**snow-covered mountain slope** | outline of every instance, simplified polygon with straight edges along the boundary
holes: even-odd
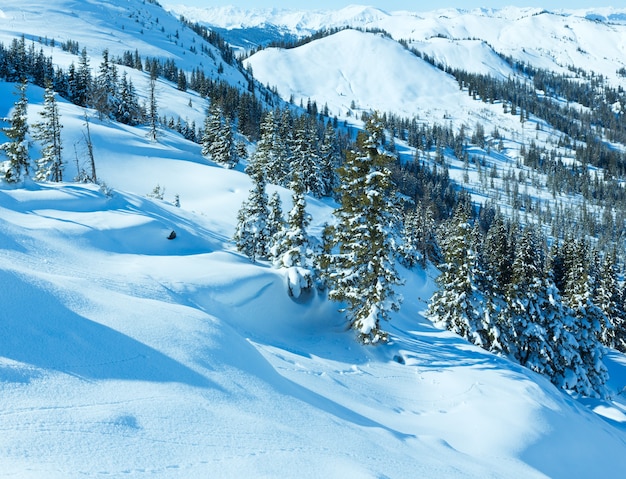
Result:
[[[468,105],[472,102],[460,91],[455,80],[409,52],[396,42],[383,36],[346,29],[336,34],[291,50],[270,48],[259,52],[248,59],[246,64],[250,64],[256,77],[261,81],[275,85],[283,97],[293,96],[295,103],[315,99],[320,107],[325,104],[329,107],[330,114],[344,117],[354,104],[357,109],[391,111],[410,116],[419,109],[438,111],[441,118],[446,112],[442,105]]]
[[[355,5],[346,7],[339,10],[296,10],[275,8],[250,10],[231,6],[209,7],[193,7],[177,4],[172,6],[165,1],[164,6],[170,11],[190,19],[227,30],[245,30],[257,28],[265,28],[273,26],[284,32],[299,36],[305,36],[322,29],[337,27],[352,24],[363,24],[382,20],[389,15],[380,9]]]
[[[567,67],[572,65],[604,73],[613,79],[618,69],[626,64],[624,36],[626,12],[618,9],[604,8],[550,11],[537,8],[508,7],[500,9],[445,9],[423,12],[387,12],[370,7],[352,6],[336,11],[260,10],[247,11],[230,7],[200,8],[169,6],[172,11],[207,25],[225,30],[236,30],[243,40],[246,34],[245,27],[255,27],[257,44],[265,44],[259,38],[259,29],[264,28],[282,32],[286,36],[303,37],[317,31],[348,26],[355,28],[384,30],[397,40],[405,40],[412,46],[446,64],[471,71],[490,73],[497,63],[477,61],[475,47],[468,46],[469,40],[486,42],[485,47],[538,67],[567,72]],[[246,41],[238,42],[235,34],[228,38],[234,45],[242,46]]]
[[[282,272],[262,263],[255,265],[233,250],[234,211],[247,194],[249,179],[240,172],[217,167],[199,156],[199,147],[172,135],[151,144],[142,129],[124,129],[94,121],[94,148],[104,177],[114,189],[110,197],[90,185],[33,183],[0,189],[0,281],[3,307],[0,312],[0,414],[3,419],[0,455],[3,476],[62,478],[74,476],[205,477],[219,472],[219,477],[425,477],[476,478],[612,476],[626,467],[626,405],[618,394],[615,401],[576,402],[533,373],[467,344],[453,334],[435,329],[421,314],[434,287],[432,270],[404,272],[407,282],[402,292],[408,300],[388,325],[393,344],[369,349],[355,343],[336,308],[316,292],[295,302],[288,296]],[[182,206],[144,197],[146,174],[150,181],[166,178],[165,186],[180,190]],[[624,356],[615,354],[608,359],[614,393],[620,392],[626,379]],[[315,224],[327,220],[331,207],[310,200]],[[67,104],[62,111],[68,125],[80,121],[82,110]],[[33,104],[41,93],[34,86],[28,94]],[[175,240],[165,239],[172,229],[178,233]]]
[[[267,48],[256,53],[244,61],[262,83],[275,86],[279,94],[285,99],[292,99],[297,105],[315,101],[319,108],[328,107],[329,115],[358,121],[362,112],[378,111],[440,124],[452,124],[458,128],[463,124],[473,126],[478,122],[497,126],[509,135],[524,135],[524,129],[517,118],[503,113],[502,105],[476,102],[462,90],[455,79],[409,51],[397,42],[383,35],[352,30],[345,30],[293,49]],[[512,69],[481,42],[468,41],[447,51],[449,58],[458,58],[494,75],[506,78]]]
[[[57,48],[47,46],[44,50],[45,55],[54,55],[56,63],[65,67],[72,62],[78,63],[76,56],[61,52],[61,44],[70,41],[77,41],[81,50],[84,46],[92,60],[92,67],[96,67],[104,50],[108,49],[111,56],[121,56],[126,52],[141,51],[142,58],[151,57],[174,61],[179,68],[189,71],[197,67],[202,68],[210,76],[216,76],[221,63],[224,70],[220,77],[232,84],[247,85],[242,73],[236,68],[222,61],[219,50],[201,39],[197,34],[182,24],[155,2],[135,0],[121,2],[117,0],[87,1],[45,0],[24,3],[17,0],[5,0],[0,7],[0,41],[9,45],[13,38],[24,36],[27,41],[54,40]]]
[[[618,352],[607,355],[612,400],[574,399],[556,389],[545,379],[434,327],[422,314],[435,287],[433,269],[403,271],[405,303],[387,326],[393,342],[385,347],[364,348],[345,329],[344,316],[316,290],[296,301],[287,295],[285,274],[263,262],[254,264],[233,249],[232,239],[238,210],[252,184],[241,168],[226,170],[200,156],[200,146],[162,129],[156,142],[148,140],[147,128],[121,125],[59,99],[67,183],[0,184],[0,476],[25,478],[110,477],[329,477],[564,478],[619,477],[626,467],[626,359]],[[520,129],[518,118],[494,113],[502,107],[474,103],[448,77],[381,35],[344,31],[296,50],[259,52],[277,65],[297,64],[315,87],[284,69],[283,74],[307,96],[326,95],[331,108],[343,113],[353,99],[359,108],[390,105],[402,112],[416,107],[440,121],[465,121],[471,113],[503,128]],[[94,68],[104,47],[116,55],[128,50],[175,60],[180,67],[191,69],[199,63],[217,75],[219,54],[211,49],[217,61],[188,50],[201,41],[152,2],[112,0],[102,2],[58,0],[25,4],[9,0],[0,4],[0,40],[7,43],[17,36],[77,41],[89,49]],[[206,102],[200,96],[159,79],[156,87],[160,114],[202,121]],[[110,189],[70,182],[85,159],[85,113],[89,119],[98,176]],[[505,65],[493,63],[489,45],[478,40],[432,39],[461,45],[505,77]],[[314,233],[332,216],[330,200],[307,199]],[[0,83],[0,118],[8,116],[15,100],[13,83]],[[29,123],[38,121],[44,94],[41,89],[29,85]],[[375,89],[357,69],[359,57],[373,77],[400,91]],[[61,67],[75,61],[77,57],[47,44],[48,52]],[[128,69],[142,99],[147,99],[147,74]],[[156,185],[166,189],[163,201],[146,197]],[[270,186],[281,194],[285,211],[290,205],[290,192]],[[237,69],[225,69],[224,77],[243,82]],[[337,77],[324,79],[325,67]],[[332,59],[342,54],[343,66]],[[181,208],[172,205],[179,194]]]

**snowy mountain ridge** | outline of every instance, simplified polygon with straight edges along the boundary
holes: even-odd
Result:
[[[337,10],[257,9],[245,9],[231,6],[213,7],[192,7],[178,4],[169,6],[166,2],[165,6],[169,11],[217,29],[221,32],[235,45],[240,46],[241,40],[254,31],[278,32],[287,37],[301,37],[310,35],[317,31],[349,26],[355,28],[383,28],[397,39],[408,39],[425,24],[447,23],[462,25],[479,18],[488,24],[497,20],[501,22],[514,23],[533,16],[547,14],[574,19],[584,19],[606,23],[620,24],[626,22],[626,10],[609,7],[595,7],[587,9],[567,9],[549,10],[533,7],[516,7],[461,9],[439,9],[424,11],[387,11],[372,6],[353,5]],[[478,27],[467,36],[481,37],[483,30]],[[237,36],[228,31],[236,31],[241,38],[237,42]],[[433,32],[434,35],[446,32]]]
[[[610,7],[596,7],[585,9],[560,9],[550,10],[534,7],[479,8],[471,9],[448,8],[408,11],[389,11],[375,7],[355,4],[335,10],[306,9],[308,10],[274,8],[270,9],[247,9],[233,6],[205,7],[194,7],[177,4],[169,4],[165,2],[164,7],[174,13],[206,24],[225,29],[242,28],[251,28],[271,25],[284,28],[295,34],[348,25],[357,27],[393,18],[398,22],[407,17],[421,19],[437,17],[460,18],[466,15],[473,15],[503,19],[511,21],[545,12],[566,16],[589,18],[600,21],[622,22],[626,10]]]
[[[404,304],[386,325],[392,341],[386,346],[364,347],[347,331],[344,315],[315,288],[299,299],[288,296],[286,273],[264,261],[252,262],[233,246],[237,213],[253,184],[242,163],[230,170],[202,155],[201,146],[162,124],[154,141],[146,124],[126,125],[58,97],[65,161],[64,182],[0,183],[0,438],[0,476],[25,478],[118,477],[187,478],[191,477],[396,478],[416,477],[477,478],[560,478],[618,477],[626,468],[626,358],[615,350],[604,356],[610,375],[607,399],[574,397],[557,389],[545,378],[434,326],[424,315],[428,301],[436,287],[434,267],[402,269]],[[347,30],[291,50],[266,49],[247,59],[260,82],[275,85],[283,97],[326,104],[352,129],[362,127],[357,114],[374,108],[419,115],[423,122],[462,123],[482,119],[490,130],[495,124],[503,131],[503,150],[488,157],[500,167],[513,164],[522,138],[532,137],[547,145],[557,133],[535,117],[530,128],[501,107],[473,100],[452,78],[383,35]],[[200,64],[212,80],[224,79],[241,90],[250,88],[242,70],[225,62],[219,52],[153,2],[139,0],[90,2],[5,0],[0,7],[0,41],[7,45],[23,36],[52,56],[55,66],[67,68],[80,57],[58,46],[70,39],[87,48],[92,69],[97,70],[104,48],[116,56],[137,49],[142,58],[171,59],[188,72]],[[462,39],[475,33],[476,23],[454,26],[441,16],[451,38],[439,38],[433,24],[424,25],[414,41],[434,33],[428,52],[444,61],[507,77],[511,69],[485,42]],[[159,115],[203,122],[209,100],[161,77],[154,82]],[[333,199],[306,197],[312,230],[318,237],[336,205]],[[72,181],[87,159],[87,123],[101,186]],[[131,77],[143,104],[150,100],[150,71],[119,65],[119,73]],[[27,89],[29,124],[40,120],[45,91],[32,83]],[[1,81],[0,119],[15,111],[17,83]],[[385,24],[383,11],[354,7],[353,16]],[[386,71],[366,76],[353,57],[369,66],[378,58],[383,56]],[[596,30],[589,30],[579,58],[593,60]],[[463,164],[446,151],[452,177],[461,183]],[[271,184],[267,189],[280,195],[287,211],[291,204],[291,191]],[[567,64],[546,51],[546,56],[527,55],[548,65]],[[405,159],[415,152],[401,140],[396,147]],[[29,138],[32,159],[41,155],[36,140]],[[479,183],[477,170],[468,170],[470,186]],[[546,196],[528,182],[529,195]],[[578,52],[572,40],[563,58]],[[499,45],[520,45],[506,36]],[[414,27],[394,21],[400,32]],[[620,55],[619,41],[607,55]],[[575,24],[593,28],[594,23],[583,19]],[[496,37],[506,30],[483,29]],[[486,150],[471,146],[476,155],[487,155]],[[596,65],[610,64],[601,54]],[[256,84],[254,94],[266,95]]]
[[[390,14],[378,8],[354,5],[331,11],[315,10],[300,10],[275,8],[269,9],[245,9],[233,6],[213,7],[193,7],[182,5],[169,5],[164,5],[169,11],[208,25],[225,29],[245,29],[274,26],[297,35],[306,35],[321,29],[352,24],[362,24],[384,19]]]

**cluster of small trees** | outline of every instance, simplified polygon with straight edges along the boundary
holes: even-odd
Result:
[[[263,175],[267,182],[287,187],[290,185],[295,171],[306,193],[317,197],[330,196],[337,185],[336,169],[340,161],[337,133],[329,122],[325,127],[312,115],[295,116],[290,109],[269,111],[264,117],[261,124],[260,138],[254,155],[249,161],[248,172],[254,175],[259,174]]]
[[[33,178],[38,181],[62,181],[64,165],[62,159],[61,126],[55,94],[50,84],[45,91],[43,108],[41,112],[41,121],[32,125],[33,131],[33,137],[41,144],[41,156],[36,162],[37,168]],[[26,93],[28,83],[24,81],[18,84],[17,92],[18,98],[10,118],[4,119],[9,125],[1,129],[9,141],[0,145],[0,150],[4,151],[7,159],[0,170],[7,182],[12,183],[18,182],[28,175],[31,162],[27,136],[29,128],[27,112],[28,100]]]
[[[557,386],[589,396],[604,395],[607,371],[602,361],[605,346],[626,350],[626,313],[624,309],[624,291],[618,282],[614,256],[607,255],[603,258],[585,242],[570,237],[548,249],[546,238],[534,225],[523,227],[497,214],[487,225],[472,217],[467,208],[459,206],[451,220],[442,225],[439,235],[443,261],[438,281],[440,288],[434,295],[429,306],[429,314],[432,320],[487,350],[505,354],[525,366],[548,377]]]

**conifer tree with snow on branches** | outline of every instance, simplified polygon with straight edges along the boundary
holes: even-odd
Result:
[[[367,120],[365,131],[358,136],[356,148],[348,153],[345,164],[339,169],[340,183],[339,189],[340,205],[334,212],[336,223],[332,229],[329,248],[331,252],[322,263],[327,265],[327,270],[324,274],[329,288],[329,298],[344,304],[342,311],[346,312],[350,327],[356,331],[360,342],[367,344],[384,343],[388,341],[388,333],[382,329],[382,321],[389,320],[392,312],[399,310],[401,299],[395,288],[402,283],[396,267],[401,231],[401,199],[391,178],[390,166],[397,159],[384,150],[383,128],[377,114]]]
[[[582,361],[581,370],[576,382],[571,389],[586,396],[606,396],[605,384],[608,378],[608,371],[602,360],[604,355],[604,347],[600,341],[602,325],[606,318],[603,312],[593,301],[591,282],[588,267],[588,258],[589,248],[586,242],[582,240],[575,240],[565,249],[567,256],[563,259],[566,266],[564,281],[563,300],[566,306],[570,308],[574,320],[570,329],[578,346],[577,350]]]
[[[314,252],[307,229],[310,223],[310,218],[306,211],[306,198],[304,194],[304,186],[296,173],[291,184],[292,192],[292,208],[289,213],[285,228],[274,237],[273,254],[275,258],[274,262],[277,267],[287,269],[289,294],[294,297],[299,297],[302,291],[311,288],[313,282]]]
[[[63,126],[60,122],[60,118],[55,94],[50,83],[46,87],[44,98],[44,104],[43,109],[40,113],[42,121],[33,125],[34,132],[33,137],[41,143],[41,158],[36,160],[37,168],[35,175],[35,181],[52,181],[59,182],[63,180],[63,170],[61,134],[61,130]]]
[[[455,211],[453,218],[442,228],[440,245],[443,257],[443,262],[440,266],[441,273],[436,280],[440,287],[431,298],[428,309],[428,317],[436,324],[456,333],[469,341],[486,349],[490,349],[490,336],[489,325],[485,323],[486,298],[482,288],[484,272],[478,260],[478,253],[476,245],[472,242],[473,230],[469,214],[463,207],[459,206]]]
[[[29,175],[29,169],[30,159],[27,136],[29,129],[27,112],[28,104],[28,99],[26,94],[28,82],[25,80],[18,84],[16,93],[18,98],[14,105],[13,111],[9,119],[5,119],[10,125],[1,129],[8,139],[8,141],[0,145],[0,149],[4,151],[8,160],[4,166],[4,177],[7,182],[14,183],[21,181],[24,177]]]
[[[235,154],[235,146],[233,136],[233,130],[229,120],[224,115],[222,110],[217,102],[213,101],[210,106],[205,119],[204,128],[204,133],[202,137],[202,154],[219,164],[232,169],[237,163],[237,157]]]
[[[253,184],[247,200],[243,202],[238,213],[236,229],[234,239],[237,249],[244,254],[254,262],[260,259],[265,259],[269,257],[269,251],[271,239],[267,222],[269,214],[268,203],[268,199],[266,191],[266,184],[263,176],[256,174],[252,176]]]

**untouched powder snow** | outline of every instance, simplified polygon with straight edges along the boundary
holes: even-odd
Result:
[[[262,50],[245,61],[253,68],[255,75],[261,82],[276,86],[279,93],[286,98],[293,94],[295,103],[317,100],[319,109],[327,104],[332,115],[345,116],[354,104],[356,109],[390,111],[405,115],[412,115],[421,109],[439,110],[442,116],[445,111],[440,105],[463,104],[468,101],[452,77],[443,74],[435,68],[409,52],[396,42],[380,35],[350,30],[346,30],[295,49],[286,50],[273,48]]]
[[[411,299],[389,325],[393,344],[369,349],[356,344],[332,305],[315,293],[294,303],[287,294],[283,275],[268,266],[254,265],[231,251],[228,240],[210,232],[210,217],[200,217],[167,204],[116,191],[109,199],[93,186],[28,184],[22,189],[0,189],[0,278],[4,300],[0,319],[0,413],[3,433],[0,439],[0,457],[5,477],[65,477],[133,474],[138,477],[205,477],[219,471],[219,477],[538,477],[590,477],[603,470],[607,477],[626,466],[623,405],[606,402],[596,404],[609,419],[605,420],[552,387],[545,379],[471,346],[448,332],[436,330],[417,313],[424,305]],[[415,271],[403,292],[410,298],[430,293],[433,271]],[[165,239],[169,227],[180,232],[174,241]]]
[[[309,478],[557,478],[619,477],[626,468],[626,356],[613,352],[608,355],[611,400],[575,399],[557,390],[545,379],[435,327],[422,316],[435,286],[435,269],[403,271],[405,302],[386,327],[393,342],[387,346],[364,347],[356,343],[335,303],[327,302],[322,291],[304,291],[295,301],[287,294],[288,274],[264,263],[254,264],[235,251],[232,241],[237,212],[252,185],[240,166],[233,170],[222,169],[201,156],[199,146],[163,130],[155,143],[148,140],[146,128],[124,127],[59,100],[66,167],[64,177],[71,180],[84,157],[84,113],[89,116],[98,176],[111,189],[108,195],[95,185],[27,182],[16,187],[0,183],[0,477],[63,479],[70,477],[231,478],[252,477]],[[459,118],[468,112],[470,99],[449,79],[384,37],[347,31],[303,47],[310,61],[346,78],[340,90],[322,87],[334,109],[350,107],[351,91],[398,105],[419,100],[439,116],[457,105]],[[164,41],[154,19],[141,28],[134,19],[137,12],[172,23],[154,3],[137,1],[71,2],[63,0],[29,3],[5,0],[0,17],[0,39],[5,42],[24,32],[31,36],[76,31],[81,45],[89,45],[93,69],[99,61],[99,49],[156,48],[155,54],[172,55],[185,66],[194,63],[177,43]],[[391,73],[419,77],[420,81],[402,83],[392,75],[384,78],[381,65],[365,55],[370,73],[398,89],[385,95],[365,84],[352,59],[344,55],[342,64],[324,58],[329,47],[360,54],[359,45],[366,46],[402,65]],[[156,90],[161,113],[202,121],[206,103],[192,93],[177,92],[174,85],[159,80]],[[306,198],[314,233],[333,216],[329,202]],[[0,117],[8,117],[13,104],[15,85],[0,82]],[[43,96],[40,88],[28,87],[30,124],[38,120]],[[280,55],[303,67],[300,49],[288,52],[266,51],[281,69]],[[127,71],[144,99],[148,83],[144,73]],[[286,80],[298,85],[305,102],[312,86],[285,71]],[[66,66],[77,58],[50,47],[56,63]],[[166,190],[163,201],[146,197],[157,184]],[[290,192],[273,186],[281,195],[285,212],[290,204]],[[483,59],[487,54],[484,45],[466,44]],[[187,47],[192,38],[186,30],[180,33]],[[118,27],[110,36],[112,17]],[[172,205],[178,193],[182,207]]]
[[[254,265],[235,251],[231,241],[237,211],[251,184],[241,171],[221,169],[199,156],[200,147],[166,133],[155,144],[146,139],[146,131],[93,120],[94,148],[102,178],[114,189],[109,197],[92,185],[36,183],[29,181],[19,187],[0,186],[0,398],[0,476],[24,478],[111,477],[195,477],[394,478],[417,477],[475,478],[556,478],[611,477],[626,467],[626,405],[619,394],[626,383],[626,361],[617,352],[608,359],[615,401],[575,401],[535,374],[472,346],[452,334],[433,327],[421,314],[434,288],[434,270],[405,271],[404,307],[387,326],[393,342],[388,346],[362,347],[345,328],[344,319],[319,291],[304,292],[296,301],[287,295],[287,274],[262,263]],[[145,197],[146,185],[163,178],[182,195],[182,207]],[[82,110],[61,102],[67,140],[78,134]],[[329,219],[330,207],[310,199],[315,229]],[[31,86],[29,96],[33,115],[42,91]],[[172,229],[178,233],[175,240],[166,239]],[[7,96],[12,85],[1,85]],[[0,114],[8,114],[8,101]]]

